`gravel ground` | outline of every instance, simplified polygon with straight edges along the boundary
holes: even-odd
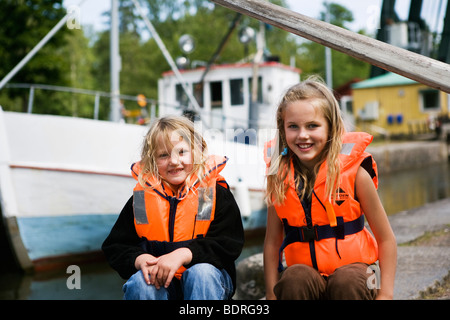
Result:
[[[448,276],[450,269],[450,198],[394,215],[389,218],[398,242],[398,257],[394,299],[404,300],[409,299],[449,299],[449,285],[450,281]]]
[[[446,226],[444,229],[431,233],[429,233],[418,239],[408,244],[410,246],[448,247],[446,248],[450,247],[450,227]],[[450,270],[447,275],[440,281],[436,281],[434,285],[430,287],[425,290],[420,292],[417,299],[449,300],[450,300]]]

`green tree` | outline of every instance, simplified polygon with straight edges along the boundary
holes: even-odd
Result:
[[[97,84],[92,74],[92,70],[95,59],[91,48],[89,45],[89,38],[85,37],[84,29],[73,29],[65,31],[66,44],[57,50],[66,59],[69,64],[69,69],[67,74],[69,87],[94,90],[97,90]],[[95,100],[95,96],[70,93],[58,93],[59,103],[67,111],[63,113],[74,116],[92,118],[94,110]]]
[[[141,0],[141,5],[147,9],[149,18],[159,34],[173,58],[183,55],[177,43],[182,34],[189,34],[195,38],[196,44],[196,50],[187,57],[192,61],[208,62],[216,51],[236,15],[234,12],[205,0],[168,1],[154,0]],[[147,32],[141,18],[137,13],[131,0],[121,0],[120,5],[120,50],[121,60],[120,87],[123,94],[132,95],[143,94],[147,97],[157,99],[157,89],[158,81],[164,72],[171,69],[151,36],[148,40],[143,41],[140,35]],[[101,33],[93,47],[94,55],[96,59],[93,70],[98,89],[109,92],[110,75],[109,64],[109,30]],[[287,32],[269,26],[266,31],[266,39],[272,55],[280,56],[282,62],[288,64],[291,55],[295,54],[298,45],[294,37]],[[258,30],[259,21],[242,15],[242,19],[215,63],[234,63],[244,58],[244,45],[238,41],[238,29],[243,26],[250,26]],[[109,101],[102,99],[102,115],[107,116],[109,108]],[[138,108],[136,103],[124,101],[125,107],[129,109]],[[256,45],[253,41],[248,49],[250,54],[256,52]],[[274,3],[286,6],[284,0],[273,0]]]
[[[338,51],[332,50],[332,62],[333,84],[335,88],[340,86],[350,81],[355,78],[359,78],[364,79],[368,77],[370,72],[370,64],[358,60]],[[303,77],[314,74],[320,75],[321,77],[325,78],[325,47],[313,42],[307,41],[301,44],[298,52],[301,67],[304,72]],[[330,23],[345,29],[347,24],[353,21],[353,15],[351,11],[339,4],[331,3],[330,5]],[[321,20],[324,20],[325,15],[325,11],[320,14]]]
[[[0,75],[3,79],[28,53],[58,22],[66,13],[62,5],[62,0],[31,0],[27,1],[3,0],[0,4],[0,47]],[[11,82],[20,83],[43,83],[59,85],[66,85],[68,81],[67,73],[68,63],[66,59],[57,52],[65,43],[65,37],[63,32],[58,32],[28,63],[25,67],[12,78]],[[4,89],[0,93],[0,102],[6,110],[25,111],[27,106],[27,98],[23,93],[23,89]],[[36,91],[35,101],[45,101],[48,106],[54,95],[50,92]],[[43,107],[36,112],[44,112],[47,107]]]
[[[104,91],[110,91],[110,55],[109,51],[110,35],[109,30],[95,34],[83,25],[82,30],[62,28],[11,82],[24,83],[41,83]],[[192,35],[196,42],[196,50],[187,57],[192,61],[209,61],[217,49],[232,22],[236,18],[236,13],[206,0],[140,0],[140,4],[148,9],[148,15],[173,58],[183,55],[177,43],[181,35],[187,33]],[[157,98],[157,83],[163,72],[171,70],[152,37],[143,39],[141,35],[148,33],[131,0],[120,0],[120,51],[122,67],[120,77],[121,93],[131,95],[143,94],[149,98]],[[0,17],[2,21],[0,28],[0,74],[6,75],[62,17],[66,13],[60,1],[38,0],[18,1],[6,0],[0,2]],[[266,26],[266,43],[271,55],[279,56],[282,63],[289,64],[291,56],[296,56],[297,66],[304,70],[304,75],[317,74],[324,76],[324,47],[314,43],[299,44],[298,37],[277,28]],[[34,112],[92,117],[94,100],[92,96],[36,90],[35,95]],[[334,84],[338,86],[355,77],[365,78],[368,74],[369,66],[338,52],[333,52],[333,62]],[[238,42],[238,30],[244,26],[249,26],[257,30],[260,22],[247,16],[242,16],[239,24],[215,63],[233,63],[243,59],[245,54],[244,45]],[[25,89],[3,89],[0,93],[0,103],[8,110],[25,111],[29,97]],[[353,19],[352,13],[342,6],[331,4],[332,23],[343,27]],[[109,112],[110,99],[101,98],[100,118],[107,119]],[[248,54],[256,53],[256,45],[253,41],[248,48]],[[125,102],[127,108],[137,108],[137,104],[133,102]],[[271,0],[276,4],[286,6],[285,0]]]

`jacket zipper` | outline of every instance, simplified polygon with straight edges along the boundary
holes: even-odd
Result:
[[[304,199],[301,203],[305,213],[305,216],[307,224],[307,228],[312,229],[313,229],[312,218],[312,195],[308,198]],[[309,240],[310,258],[311,256],[312,265],[314,269],[318,270],[316,255],[315,250],[315,240],[311,240],[310,242]]]
[[[170,242],[173,242],[174,240],[174,234],[175,220],[176,216],[177,206],[180,200],[175,197],[168,197],[169,205],[170,203],[169,216],[169,224],[168,228],[169,232],[169,236]]]

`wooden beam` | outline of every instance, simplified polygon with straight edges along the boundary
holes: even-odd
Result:
[[[434,88],[450,93],[450,65],[379,41],[321,21],[305,16],[263,0],[210,0],[216,3],[230,9],[257,19],[297,35],[344,53],[360,60],[401,75]]]

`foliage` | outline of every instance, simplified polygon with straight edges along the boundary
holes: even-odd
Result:
[[[6,76],[22,59],[57,23],[65,14],[65,10],[62,6],[62,0],[33,0],[25,1],[3,0],[0,4],[0,46],[0,75]],[[64,33],[57,33],[47,44],[21,71],[16,74],[12,81],[19,83],[42,83],[62,85],[68,85],[67,77],[68,62],[57,50],[65,45],[65,38]],[[6,96],[1,92],[8,102],[14,102],[13,109],[25,111],[27,103],[22,90],[10,90]],[[36,93],[35,99],[49,102],[54,96],[50,93]],[[4,103],[1,99],[0,104]]]
[[[19,83],[49,84],[103,91],[109,91],[110,86],[109,31],[94,33],[84,25],[81,30],[62,28],[30,62],[10,82]],[[213,56],[237,13],[205,0],[140,0],[141,5],[148,11],[148,15],[173,58],[183,55],[177,43],[180,36],[187,33],[195,38],[196,50],[187,57],[192,61],[208,62]],[[143,94],[149,98],[157,98],[157,83],[163,72],[170,69],[154,40],[148,33],[131,0],[120,0],[120,50],[121,60],[120,89],[123,94],[132,95]],[[23,1],[3,0],[0,4],[0,18],[2,22],[0,29],[0,75],[6,75],[66,13],[61,0],[33,0]],[[324,47],[314,43],[302,42],[300,38],[277,28],[266,26],[266,42],[271,55],[279,57],[282,63],[289,64],[293,56],[298,67],[303,70],[303,78],[309,74],[318,74],[324,76]],[[92,117],[94,102],[93,96],[36,90],[33,112]],[[369,66],[337,52],[333,52],[333,80],[336,87],[356,77],[364,78],[368,76]],[[258,30],[260,21],[244,16],[215,63],[231,63],[244,59],[246,51],[243,44],[239,43],[237,35],[240,28],[246,25]],[[7,110],[26,111],[28,92],[23,89],[5,89],[0,90],[0,104]],[[331,4],[332,22],[342,27],[353,19],[352,13],[342,6]],[[101,98],[100,118],[107,119],[109,111],[109,99]],[[257,50],[253,41],[247,49],[250,55]],[[137,103],[125,102],[126,108],[137,108]],[[285,0],[271,0],[276,4],[286,6]]]
[[[332,50],[332,63],[333,87],[336,88],[341,86],[356,78],[363,79],[368,78],[370,71],[370,64],[358,60],[338,51]],[[310,75],[317,74],[324,78],[325,78],[325,47],[316,43],[307,41],[301,44],[299,49],[300,55],[300,63],[304,72],[304,77]],[[345,29],[346,23],[353,22],[353,14],[349,10],[338,4],[330,3],[330,23]],[[325,20],[325,7],[324,11],[320,13],[321,20]],[[362,29],[360,33],[364,32]]]

